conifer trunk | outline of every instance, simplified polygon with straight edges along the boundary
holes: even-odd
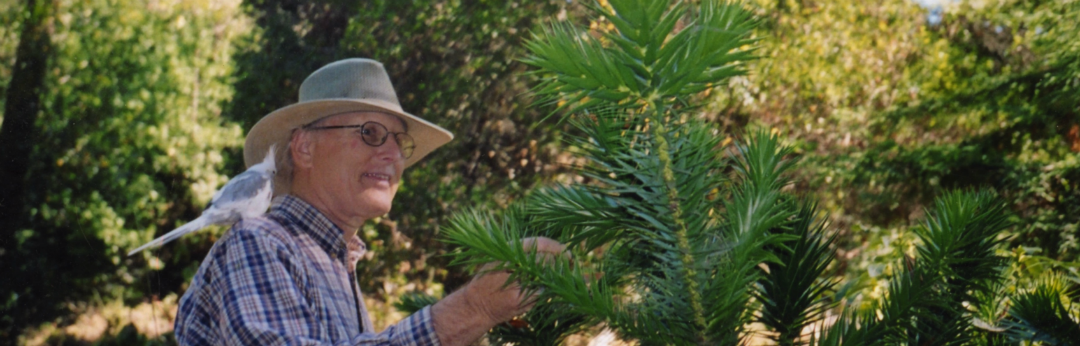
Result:
[[[676,246],[680,252],[683,279],[687,291],[693,322],[698,333],[697,338],[700,343],[704,344],[707,340],[705,332],[707,326],[704,316],[704,309],[694,266],[695,261],[692,254],[686,223],[683,219],[679,198],[679,192],[677,188],[669,152],[670,148],[666,138],[666,131],[661,119],[657,119],[653,132],[654,139],[657,144],[657,153],[660,163],[661,174],[667,189],[668,205],[675,228],[677,242]]]

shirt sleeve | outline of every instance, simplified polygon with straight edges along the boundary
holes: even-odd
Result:
[[[218,268],[222,274],[217,281],[219,286],[215,291],[220,292],[218,324],[221,340],[227,345],[316,345],[413,346],[440,345],[433,327],[429,307],[419,311],[381,333],[363,333],[351,340],[344,340],[335,344],[325,340],[324,321],[318,321],[318,315],[305,298],[304,289],[306,285],[303,265],[297,261],[295,255],[278,239],[250,230],[234,228]]]

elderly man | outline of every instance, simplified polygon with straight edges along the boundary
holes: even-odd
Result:
[[[284,149],[276,159],[279,169],[274,181],[275,201],[266,216],[240,221],[211,249],[181,301],[174,334],[181,345],[461,345],[471,343],[495,325],[529,309],[528,299],[515,287],[505,287],[506,273],[482,275],[447,297],[377,334],[373,328],[355,278],[355,265],[366,249],[356,233],[365,221],[388,213],[404,169],[452,139],[452,133],[403,111],[382,64],[369,59],[350,59],[332,63],[311,74],[300,87],[300,102],[269,113],[250,130],[244,147],[247,166],[260,162],[271,145]],[[547,238],[528,239],[526,246],[543,252],[560,253],[563,246]]]

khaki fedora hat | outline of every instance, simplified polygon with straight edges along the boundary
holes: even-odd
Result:
[[[405,112],[401,106],[389,77],[382,64],[374,60],[362,58],[351,58],[331,63],[313,72],[300,86],[298,103],[281,108],[266,115],[252,127],[247,136],[244,147],[244,159],[247,167],[260,163],[270,146],[276,144],[277,152],[278,174],[275,179],[274,196],[288,193],[291,186],[291,173],[281,169],[283,160],[288,160],[288,146],[294,130],[323,118],[344,113],[371,111],[395,115],[404,121],[407,133],[414,139],[415,147],[413,153],[405,162],[406,167],[413,165],[437,148],[453,140],[452,133],[419,117]]]

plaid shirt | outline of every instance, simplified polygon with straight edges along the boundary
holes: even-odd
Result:
[[[286,195],[275,199],[270,212],[263,216],[238,222],[213,246],[180,302],[175,328],[176,339],[183,345],[439,345],[433,328],[429,306],[380,333],[375,333],[354,276],[356,263],[367,248],[356,235],[346,241],[344,232],[311,205],[295,197]]]

